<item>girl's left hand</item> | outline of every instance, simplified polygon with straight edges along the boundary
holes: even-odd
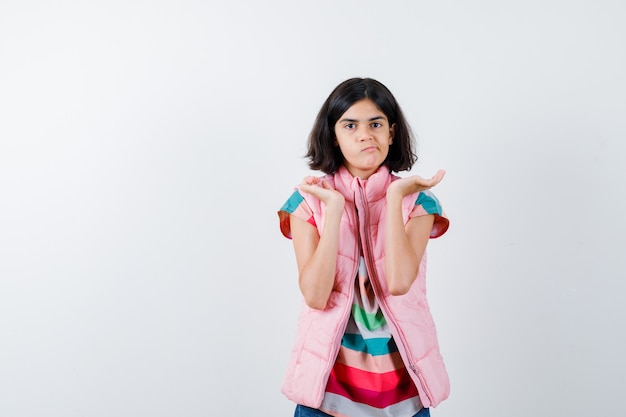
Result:
[[[398,195],[396,196],[402,197],[414,193],[427,190],[438,184],[443,178],[445,174],[445,170],[439,170],[434,176],[428,179],[423,178],[417,175],[399,179],[390,184],[387,190],[387,196]]]

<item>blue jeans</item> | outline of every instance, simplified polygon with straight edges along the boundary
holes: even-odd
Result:
[[[319,410],[300,405],[297,405],[294,413],[294,417],[333,417],[323,412]],[[430,417],[429,408],[422,408],[418,413],[412,417]]]

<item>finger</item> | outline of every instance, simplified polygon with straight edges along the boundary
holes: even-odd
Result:
[[[302,184],[314,184],[318,182],[318,178],[314,176],[307,176],[303,178]]]
[[[442,180],[445,175],[445,171],[443,170],[439,170],[430,180],[430,186],[432,187],[436,185]]]
[[[320,187],[316,185],[312,184],[301,184],[299,187],[300,191],[302,191],[306,193],[314,195],[314,196],[319,197],[319,193]]]
[[[327,181],[323,180],[321,183],[321,186],[326,189],[330,190],[334,190],[334,189]]]

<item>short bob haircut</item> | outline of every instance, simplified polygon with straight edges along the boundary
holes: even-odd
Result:
[[[395,133],[387,157],[383,163],[393,172],[409,170],[417,160],[417,156],[414,151],[415,143],[414,137],[397,101],[387,87],[372,78],[351,78],[341,83],[333,90],[320,109],[308,139],[308,150],[305,156],[309,161],[309,167],[314,170],[319,170],[327,174],[333,174],[344,164],[344,158],[339,148],[336,144],[335,125],[339,119],[355,102],[365,99],[369,99],[373,101],[378,109],[384,113],[390,125],[395,124]]]

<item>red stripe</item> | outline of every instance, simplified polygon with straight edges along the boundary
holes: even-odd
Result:
[[[326,391],[335,394],[340,395],[349,399],[354,402],[362,403],[377,408],[384,408],[416,396],[418,393],[406,370],[399,380],[398,384],[387,390],[379,391],[362,388],[352,385],[348,382],[342,382],[338,379],[334,369],[327,383]],[[358,381],[360,385],[364,385],[362,381]]]
[[[405,368],[398,369],[393,371],[381,373],[376,373],[362,370],[340,363],[335,363],[333,370],[336,379],[341,382],[350,384],[355,387],[373,391],[381,392],[393,389],[402,383],[408,381],[409,377]]]

